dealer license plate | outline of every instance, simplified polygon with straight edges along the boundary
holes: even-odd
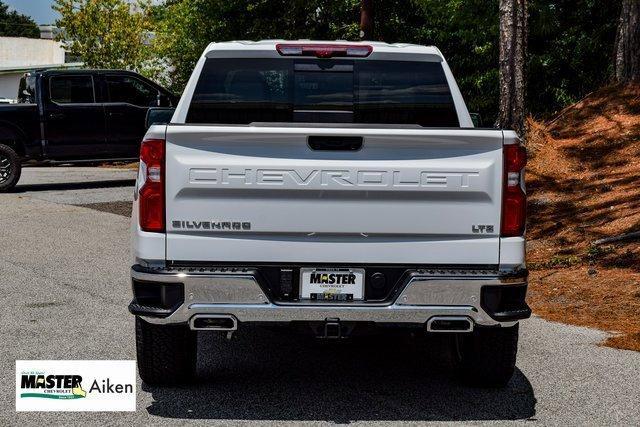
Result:
[[[365,269],[359,269],[340,268],[332,269],[326,269],[302,268],[300,274],[300,298],[305,300],[330,301],[345,301],[362,300],[364,296],[364,279]]]

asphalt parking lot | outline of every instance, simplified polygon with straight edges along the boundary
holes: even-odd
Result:
[[[554,425],[585,425],[636,424],[640,418],[640,353],[597,346],[605,333],[557,324],[534,318],[522,324],[518,371],[508,387],[500,391],[466,387],[453,376],[443,339],[422,340],[389,337],[369,338],[337,344],[327,344],[268,330],[253,329],[236,335],[230,343],[213,334],[200,334],[199,366],[200,382],[188,388],[151,388],[138,382],[137,413],[116,413],[101,419],[100,424],[119,425],[172,423],[194,420],[209,424],[282,423],[355,423],[359,424],[438,421],[499,422],[525,420]],[[0,195],[0,295],[4,308],[1,312],[0,349],[2,368],[1,425],[98,423],[96,416],[86,413],[15,413],[14,389],[15,359],[135,359],[133,317],[126,311],[130,296],[128,276],[129,260],[128,211],[133,192],[135,171],[100,168],[57,167],[53,168],[25,168],[21,182],[13,193]]]

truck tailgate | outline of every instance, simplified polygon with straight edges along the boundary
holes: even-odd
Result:
[[[496,130],[459,129],[303,127],[298,126],[240,126],[168,125],[166,137],[166,187],[167,259],[176,261],[316,263],[453,264],[498,264],[502,181],[502,131]],[[308,137],[362,137],[362,147],[355,151],[322,151],[311,149]]]

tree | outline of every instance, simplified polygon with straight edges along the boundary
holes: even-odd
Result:
[[[40,31],[37,25],[30,17],[20,14],[15,11],[9,12],[8,6],[0,0],[0,36],[13,37],[40,38]]]
[[[58,38],[72,54],[80,56],[85,64],[92,68],[129,69],[142,72],[145,64],[150,59],[149,38],[151,23],[147,13],[149,3],[145,1],[128,2],[124,0],[55,0],[53,7],[60,15],[60,19],[55,23],[62,30]]]
[[[621,1],[581,0],[529,0],[529,38],[527,48],[528,57],[527,72],[527,110],[533,114],[543,116],[559,111],[567,105],[573,104],[597,88],[609,83],[614,73],[612,54],[621,7]]]
[[[361,0],[360,32],[360,37],[364,40],[373,40],[374,34],[374,11],[373,0]]]
[[[623,83],[640,81],[640,0],[623,0],[618,26],[615,49],[615,76],[617,81]]]
[[[525,64],[527,53],[528,31],[528,0],[500,0],[499,9],[500,19],[499,66],[500,101],[498,119],[496,123],[497,127],[514,129],[520,136],[524,136],[525,102],[526,83]]]

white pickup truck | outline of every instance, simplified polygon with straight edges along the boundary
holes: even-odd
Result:
[[[133,266],[131,270],[134,299],[128,308],[136,317],[138,367],[142,379],[149,384],[174,384],[194,377],[197,351],[196,331],[241,332],[246,325],[258,323],[306,328],[317,337],[339,339],[368,328],[403,327],[426,333],[449,333],[457,363],[464,376],[478,385],[506,385],[515,370],[519,321],[531,315],[525,300],[527,284],[524,237],[526,202],[523,174],[527,154],[513,131],[476,129],[445,59],[437,48],[404,44],[293,41],[236,42],[212,43],[201,56],[169,124],[150,126],[142,144],[132,223]]]

